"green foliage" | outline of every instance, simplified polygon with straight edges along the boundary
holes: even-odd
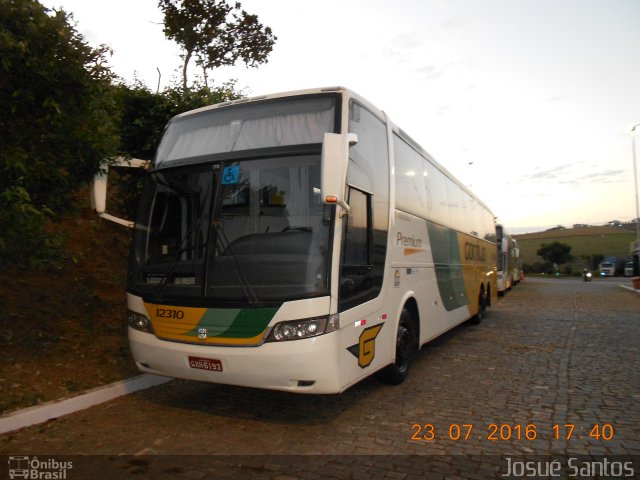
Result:
[[[50,11],[35,0],[0,0],[0,110],[3,114],[0,118],[0,265],[17,264],[35,268],[54,263],[61,254],[62,239],[49,228],[50,221],[71,208],[70,195],[90,181],[104,159],[117,156],[151,159],[169,119],[180,112],[241,97],[233,82],[214,88],[196,85],[192,88],[171,87],[157,95],[142,85],[114,85],[114,76],[106,65],[107,47],[90,48],[76,30],[71,17],[63,11]],[[136,175],[130,172],[120,184],[121,212],[132,218],[140,183]],[[260,60],[259,54],[238,53],[241,58]],[[247,22],[255,26],[256,20],[249,18]]]
[[[114,154],[118,141],[113,119],[116,115],[111,88],[112,73],[105,65],[106,48],[92,49],[87,45],[71,23],[71,18],[63,11],[51,12],[34,0],[0,0],[0,141],[0,264],[27,262],[33,266],[48,258],[59,241],[45,232],[46,219],[69,208],[69,194],[91,178],[103,158]]]
[[[600,263],[606,257],[601,254],[596,253],[594,254],[583,254],[578,256],[582,261],[583,265],[592,270],[597,270]]]
[[[202,68],[206,78],[206,70],[222,66],[234,65],[238,60],[242,60],[247,66],[255,67],[265,62],[277,39],[269,28],[260,23],[257,16],[242,10],[240,2],[235,2],[233,6],[227,4],[225,0],[159,0],[158,5],[164,15],[164,32],[166,37],[177,42],[183,48],[183,88],[187,88],[187,69],[190,59],[195,55],[197,64]]]
[[[30,269],[49,265],[58,252],[61,244],[61,239],[46,232],[45,227],[47,219],[51,212],[48,208],[37,208],[33,205],[30,195],[24,187],[17,185],[8,187],[0,193],[0,225],[4,226],[0,234],[0,264],[23,262]]]
[[[597,270],[599,266],[600,263],[604,260],[605,256],[601,254],[592,254],[590,258],[589,268],[592,270]]]
[[[532,264],[526,263],[523,264],[523,270],[525,274],[553,274],[553,264],[550,262],[536,262]]]
[[[549,243],[543,243],[536,253],[540,257],[549,262],[559,265],[569,262],[573,257],[570,252],[572,248],[570,245],[556,241]]]

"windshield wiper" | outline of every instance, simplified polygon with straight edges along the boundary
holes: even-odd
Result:
[[[260,302],[259,298],[252,287],[250,282],[247,278],[245,273],[235,253],[231,244],[228,239],[220,222],[214,220],[213,223],[216,235],[216,245],[220,244],[221,248],[221,252],[224,252],[226,256],[230,257],[235,268],[233,270],[245,296],[246,296],[250,303],[255,304]]]

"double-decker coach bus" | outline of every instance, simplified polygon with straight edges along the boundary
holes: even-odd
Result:
[[[178,115],[170,121],[148,172],[132,239],[127,295],[130,346],[135,361],[141,372],[218,383],[306,393],[338,393],[376,371],[382,380],[396,385],[405,379],[414,353],[425,343],[466,320],[479,321],[496,293],[496,253],[494,216],[488,208],[375,107],[349,90],[340,87],[279,94],[224,103]],[[103,213],[104,200],[96,202],[98,213]],[[99,192],[105,187],[101,179],[93,190]]]

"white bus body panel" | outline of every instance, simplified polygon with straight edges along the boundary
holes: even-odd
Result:
[[[427,228],[427,221],[416,216],[404,212],[396,211],[389,246],[391,253],[391,261],[392,291],[390,303],[402,308],[409,298],[413,298],[417,303],[420,322],[420,335],[419,342],[420,346],[468,319],[470,315],[469,308],[465,306],[447,312],[439,290],[431,246],[431,241]],[[406,249],[405,239],[413,239],[409,243],[413,244]],[[418,240],[420,244],[419,248],[415,245]]]
[[[339,384],[337,351],[339,340],[339,331],[309,339],[277,343],[267,343],[257,347],[231,347],[194,345],[160,340],[154,335],[129,328],[129,339],[132,353],[138,367],[142,372],[192,380],[241,386],[308,393],[336,393],[343,390]],[[189,356],[219,360],[222,364],[223,372],[215,372],[190,368]],[[315,382],[308,386],[299,386],[300,381]]]

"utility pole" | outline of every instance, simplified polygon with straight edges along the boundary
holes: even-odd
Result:
[[[640,127],[640,123],[633,126],[631,130],[632,144],[633,174],[634,179],[635,195],[636,219],[635,217],[636,234],[636,238],[634,246],[632,250],[634,271],[633,272],[634,276],[640,276],[640,210],[638,194],[638,182],[636,161],[635,132],[637,127]]]

